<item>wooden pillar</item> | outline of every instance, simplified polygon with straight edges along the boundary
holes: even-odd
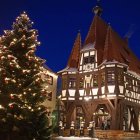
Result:
[[[133,122],[134,126],[134,129],[137,133],[139,130],[139,112],[137,108],[134,108],[134,118]]]

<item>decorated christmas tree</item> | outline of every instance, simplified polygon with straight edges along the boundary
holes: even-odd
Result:
[[[9,139],[15,132],[19,135],[24,139],[29,140],[43,140],[48,139],[48,119],[46,115],[46,110],[45,106],[41,105],[47,97],[47,87],[44,86],[45,80],[43,77],[44,73],[44,69],[43,67],[44,61],[35,55],[36,47],[40,45],[37,39],[38,33],[36,29],[32,29],[33,22],[31,22],[29,18],[25,12],[19,16],[13,24],[12,30],[8,30],[4,31],[4,35],[0,39],[0,133],[4,133],[9,135]]]

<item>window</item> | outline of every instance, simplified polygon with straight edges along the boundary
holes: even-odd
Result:
[[[105,72],[102,72],[101,75],[101,85],[104,85],[105,83]]]
[[[90,56],[90,62],[91,64],[95,62],[95,56]]]
[[[89,64],[87,63],[91,63],[91,64],[95,62],[95,55],[91,55],[93,56],[84,57],[84,65]]]
[[[123,85],[124,81],[123,71],[118,71],[118,84]]]
[[[130,77],[126,77],[126,87],[128,90],[132,90],[132,79]]]
[[[98,75],[94,75],[93,78],[93,87],[98,87]]]
[[[52,92],[49,92],[47,98],[48,96],[48,100],[51,101],[52,101]]]
[[[88,61],[88,57],[85,57],[84,60],[84,65],[88,64],[89,62]]]
[[[49,75],[47,75],[46,78],[47,84],[53,85],[53,77]]]
[[[76,86],[76,79],[74,78],[70,78],[69,81],[69,88],[75,88]]]
[[[82,76],[79,81],[79,88],[83,88],[84,86],[84,78]]]
[[[67,79],[63,78],[65,79],[62,79],[62,89],[66,89],[67,87]]]
[[[114,75],[115,71],[113,70],[108,70],[107,73],[107,78],[108,84],[115,84],[115,73]]]

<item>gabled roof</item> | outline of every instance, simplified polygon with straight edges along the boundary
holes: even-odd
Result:
[[[70,55],[68,62],[67,67],[72,68],[78,68],[79,59],[80,55],[81,43],[81,36],[79,32],[77,36],[77,37],[74,43],[73,48]]]
[[[104,47],[103,60],[104,61],[115,61],[113,60],[121,62],[120,57],[118,57],[119,55],[119,51],[118,50],[119,46],[118,45],[119,41],[115,40],[117,39],[116,36],[116,35],[112,29],[110,25],[109,24],[107,31],[105,43]]]
[[[129,66],[129,70],[136,71],[134,72],[140,73],[140,61],[138,59],[133,53],[130,49],[128,45],[128,41],[127,43],[126,40],[123,39],[114,31],[113,30],[110,26],[109,24],[106,37],[105,46],[104,48],[103,61],[101,62],[105,62],[114,61],[114,60],[119,62],[122,63],[123,63]]]
[[[57,76],[57,73],[56,73],[50,68],[45,64],[43,66],[44,69],[50,71],[48,72],[52,73]]]
[[[100,38],[101,40],[101,42],[97,42],[101,44],[101,43],[105,44],[104,43],[107,30],[107,23],[101,19],[102,18],[97,15],[94,16],[94,17],[91,25],[85,40],[84,45],[85,46],[89,44],[93,44],[99,40]]]
[[[83,48],[84,48],[90,44],[96,44],[94,45],[93,45],[95,49],[96,49],[98,53],[97,54],[97,58],[98,64],[101,64],[102,63],[103,55],[104,46],[106,37],[107,29],[108,26],[106,22],[101,19],[102,18],[97,15],[94,16],[94,17],[88,33],[84,43]]]
[[[80,50],[81,48],[81,52],[93,49],[97,50],[97,60],[98,66],[105,62],[117,62],[125,64],[129,66],[129,70],[131,70],[135,72],[140,74],[140,62],[130,49],[126,40],[121,38],[111,27],[111,26],[106,23],[98,14],[95,14],[91,25],[85,40],[84,43],[82,50],[81,47],[81,37],[80,33],[78,34],[76,39],[70,56],[68,62],[67,66],[67,70],[70,68],[78,68],[78,65],[80,57]]]
[[[106,61],[117,61],[128,65],[130,70],[134,71],[140,74],[140,62],[138,59],[130,49],[126,40],[121,38],[111,27],[111,26],[106,23],[100,16],[96,15],[95,15],[93,19],[92,23],[89,30],[84,43],[83,48],[82,50],[86,50],[87,47],[87,50],[89,46],[91,46],[97,50],[97,59],[98,65],[99,65]]]
[[[68,62],[66,68],[65,68],[57,73],[68,72],[69,71],[70,72],[74,71],[75,73],[78,69],[78,67],[80,56],[81,42],[81,35],[82,34],[78,33],[74,43],[73,48],[69,57]]]

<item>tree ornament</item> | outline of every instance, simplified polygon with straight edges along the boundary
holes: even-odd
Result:
[[[14,98],[13,94],[10,94],[10,98],[13,99],[14,99]]]
[[[14,108],[13,104],[10,104],[9,106],[12,110]]]
[[[6,84],[8,84],[10,79],[6,77],[4,80]]]
[[[21,44],[22,46],[23,49],[25,46],[25,44],[24,43]]]

